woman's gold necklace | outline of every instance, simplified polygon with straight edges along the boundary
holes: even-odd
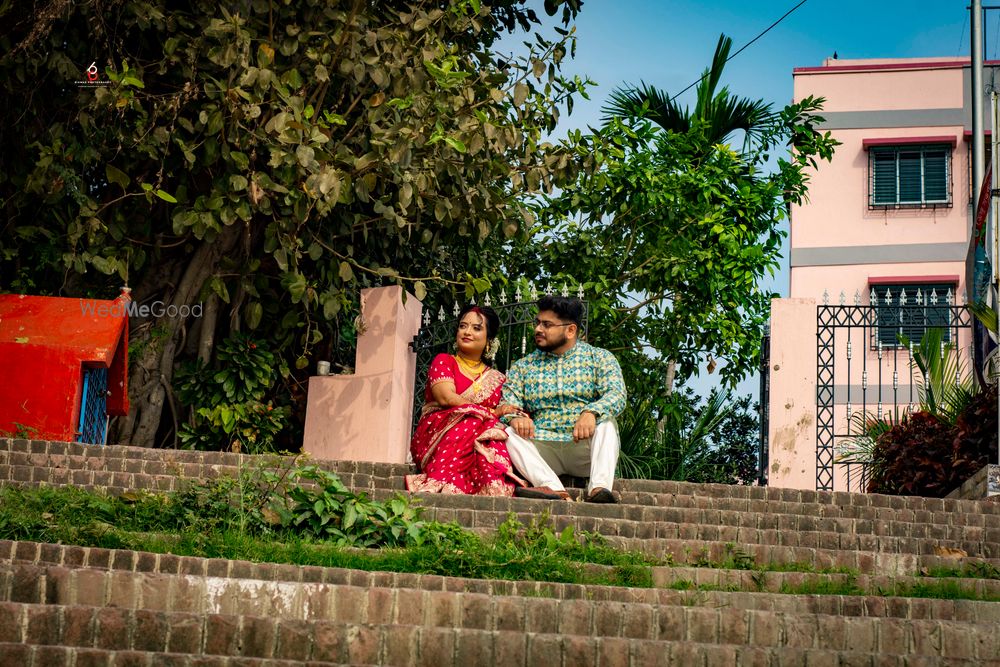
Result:
[[[468,360],[460,355],[455,355],[455,357],[462,369],[471,374],[481,374],[484,368],[484,364],[481,360],[477,362],[472,362]]]

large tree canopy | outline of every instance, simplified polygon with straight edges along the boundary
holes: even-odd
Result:
[[[605,127],[580,142],[590,145],[601,166],[539,202],[538,241],[526,247],[526,270],[533,266],[550,275],[570,275],[586,281],[594,298],[593,339],[619,354],[634,386],[645,392],[669,391],[663,380],[669,362],[677,361],[681,380],[691,376],[701,362],[723,360],[722,376],[733,384],[755,368],[762,332],[773,295],[760,287],[761,279],[777,270],[784,233],[780,226],[790,204],[805,200],[809,173],[820,159],[830,159],[836,140],[816,129],[822,100],[810,98],[791,105],[758,124],[753,137],[740,152],[718,141],[714,123],[695,118],[684,132],[666,131],[644,119],[612,118]],[[773,154],[781,155],[772,169],[769,160]]]
[[[37,0],[0,8],[1,79],[7,92],[2,104],[0,196],[0,291],[113,297],[123,279],[133,284],[135,299],[177,305],[205,302],[205,318],[186,321],[165,316],[140,323],[130,382],[135,410],[118,428],[117,440],[150,446],[178,428],[171,386],[178,359],[196,356],[211,364],[214,339],[244,329],[256,330],[279,355],[288,390],[299,391],[293,366],[304,367],[317,348],[341,361],[349,359],[360,286],[397,282],[416,292],[482,283],[504,240],[523,233],[526,213],[518,198],[572,178],[587,161],[542,142],[559,118],[559,107],[583,89],[583,80],[562,78],[559,65],[575,45],[566,29],[552,42],[535,33],[524,58],[502,57],[492,49],[504,31],[532,31],[539,20],[524,0],[382,1],[244,0],[213,3],[176,0]],[[567,24],[579,9],[579,0],[547,1],[544,8]],[[107,85],[76,85],[93,61]],[[165,400],[174,414],[174,428],[160,422]]]

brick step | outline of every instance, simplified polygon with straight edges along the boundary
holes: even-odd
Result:
[[[954,527],[953,531],[941,530],[940,535],[902,536],[890,534],[894,528],[902,532],[920,532],[921,524],[876,525],[871,522],[841,527],[858,531],[827,530],[816,522],[801,522],[798,529],[759,528],[716,523],[713,518],[752,522],[756,517],[731,513],[706,513],[696,510],[685,518],[682,511],[669,513],[670,519],[657,517],[655,513],[639,521],[615,517],[624,508],[616,506],[514,499],[482,499],[465,496],[440,496],[425,500],[425,517],[444,522],[454,521],[468,528],[494,528],[504,522],[512,512],[523,524],[537,517],[541,511],[550,511],[553,524],[559,529],[572,525],[578,530],[641,540],[691,540],[844,550],[877,551],[887,553],[909,553],[932,555],[937,548],[961,549],[969,554],[987,558],[1000,558],[1000,531],[969,527]],[[462,509],[438,506],[442,501],[449,505],[458,505],[463,501],[475,508]],[[947,533],[964,539],[948,538]],[[865,532],[863,528],[872,528],[874,532]],[[484,509],[491,505],[497,509]]]
[[[255,456],[225,452],[151,449],[117,445],[99,447],[83,444],[6,438],[0,440],[0,464],[77,468],[81,457],[88,461],[84,466],[95,466],[105,472],[142,472],[148,474],[167,474],[192,478],[210,478],[216,470],[229,467],[243,470],[275,458],[270,456]],[[616,490],[639,495],[669,495],[741,502],[766,501],[839,507],[855,506],[919,512],[937,512],[1000,515],[1000,502],[894,496],[774,488],[648,480],[622,480],[616,482]],[[414,472],[410,465],[347,461],[310,461],[314,464],[343,476],[353,475],[344,481],[354,488],[402,488],[402,476]],[[90,459],[108,461],[99,463]]]
[[[845,596],[863,598],[886,599],[885,604],[902,609],[931,598],[909,598],[893,595],[894,590],[922,585],[952,584],[979,597],[1000,598],[1000,579],[965,577],[896,576],[834,573],[765,571],[739,569],[678,567],[652,567],[653,586],[667,588],[683,584],[712,589],[777,593],[806,586],[837,585],[853,585],[863,591],[870,592],[869,596]],[[969,616],[966,607],[987,615],[1000,614],[1000,601],[956,600],[935,600],[934,604],[944,601],[952,611],[935,612],[931,617],[970,620],[979,616]],[[888,615],[925,618],[921,613],[909,611],[901,612],[890,610]],[[822,613],[846,613],[841,610]]]
[[[1000,558],[1000,529],[987,529],[974,526],[929,526],[919,523],[841,519],[817,519],[801,515],[781,516],[707,510],[539,501],[512,498],[430,495],[420,497],[429,518],[444,521],[455,521],[468,528],[494,528],[507,519],[508,513],[515,512],[520,520],[529,521],[541,511],[550,512],[558,529],[572,524],[577,530],[598,532],[602,535],[642,540],[693,540],[703,542],[726,542],[787,547],[932,555],[940,548],[957,549],[979,558]],[[139,489],[162,491],[179,489],[184,479],[162,475],[146,475],[142,473],[113,473],[87,470],[82,473],[96,477],[105,476],[95,488],[114,494]],[[25,486],[69,483],[49,475],[58,469],[16,466],[34,477],[32,482],[13,482]],[[779,528],[754,528],[754,524],[783,526]],[[632,521],[622,516],[641,517]]]
[[[477,664],[548,665],[573,664],[689,664],[684,659],[713,664],[740,664],[744,651],[762,651],[771,664],[872,664],[877,654],[881,664],[908,664],[902,657],[922,656],[985,663],[1000,657],[1000,637],[993,624],[814,615],[806,616],[695,607],[672,607],[654,610],[656,618],[646,619],[660,629],[661,641],[601,636],[578,632],[560,634],[404,625],[342,623],[329,620],[306,621],[244,615],[200,614],[87,606],[1,602],[0,607],[0,642],[105,648],[109,649],[357,663],[448,666]]]
[[[904,553],[883,553],[875,551],[858,551],[817,548],[678,539],[643,539],[606,536],[608,544],[620,549],[638,551],[657,558],[665,559],[672,564],[691,565],[723,563],[737,554],[748,559],[748,563],[758,567],[777,566],[804,566],[814,570],[826,570],[845,568],[864,574],[875,574],[895,576],[920,574],[921,569],[939,567],[959,567],[965,563],[1000,568],[1000,559],[974,557],[958,559],[935,555]]]
[[[567,597],[565,588],[552,597],[513,595],[457,590],[427,590],[405,587],[370,587],[342,584],[119,571],[66,566],[0,563],[0,600],[20,603],[74,605],[206,614],[237,614],[300,620],[332,620],[342,622],[474,628],[488,630],[534,631],[660,640],[656,625],[650,623],[658,608],[693,606],[755,612],[931,620],[946,619],[978,623],[1000,623],[1000,602],[894,597],[879,595],[793,595],[774,592],[753,592],[753,580],[748,591],[715,591],[661,590],[638,601],[634,590],[622,588],[607,593],[586,587],[584,598]],[[826,579],[811,577],[823,581],[840,581],[838,574]],[[674,577],[668,583],[686,579]]]
[[[125,650],[121,651],[82,647],[0,643],[0,664],[23,667],[238,667],[331,667],[347,664],[339,663],[312,661],[305,663],[301,661],[224,656],[210,656]]]
[[[512,511],[533,515],[543,509],[554,515],[570,515],[581,517],[573,523],[580,529],[627,537],[692,539],[781,544],[788,546],[821,545],[830,548],[876,550],[872,537],[934,540],[933,545],[923,545],[924,552],[943,545],[987,557],[1000,557],[1000,527],[988,528],[973,523],[995,518],[989,515],[957,515],[949,522],[947,513],[934,513],[943,523],[838,517],[818,517],[811,515],[677,507],[629,505],[593,505],[585,503],[543,502],[511,498],[417,494],[422,504],[429,509],[428,517],[447,522],[454,520],[467,527],[495,527]],[[165,475],[99,470],[76,470],[30,466],[7,466],[9,481],[22,486],[67,485],[101,490],[114,494],[137,490],[163,492],[179,490],[188,478]],[[377,489],[370,490],[374,498],[384,499],[399,491]],[[211,476],[236,474],[237,470],[213,470]],[[863,536],[846,545],[840,544],[854,535]],[[0,464],[0,484],[4,483],[4,466]],[[916,513],[907,512],[914,519]]]

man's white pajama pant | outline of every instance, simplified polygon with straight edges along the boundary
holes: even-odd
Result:
[[[511,427],[507,427],[507,448],[514,466],[536,487],[545,486],[557,491],[565,488],[557,475],[564,474],[580,477],[589,477],[588,492],[599,487],[612,490],[620,447],[619,437],[616,423],[613,419],[598,423],[594,435],[589,439],[576,442],[561,442],[521,438]]]

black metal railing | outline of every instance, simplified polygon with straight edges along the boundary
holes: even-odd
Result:
[[[919,385],[924,381],[912,360],[912,350],[927,329],[935,328],[945,329],[942,346],[955,347],[960,340],[960,331],[971,331],[973,318],[967,306],[954,304],[951,292],[938,299],[914,299],[915,290],[911,290],[911,298],[901,298],[900,293],[884,295],[872,292],[870,304],[862,304],[860,295],[856,295],[854,305],[846,305],[842,293],[840,305],[821,304],[817,308],[816,490],[833,491],[836,466],[843,466],[849,491],[866,491],[871,469],[858,457],[837,461],[838,444],[863,436],[857,413],[865,415],[864,419],[890,421],[914,409],[919,403]],[[967,341],[962,337],[961,355],[968,357]],[[899,343],[900,334],[911,340],[909,346]]]

